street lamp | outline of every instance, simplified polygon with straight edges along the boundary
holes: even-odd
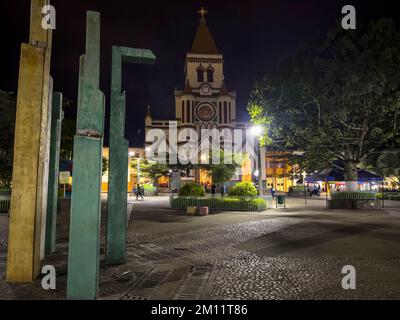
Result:
[[[171,190],[171,186],[172,172],[173,172],[170,168],[169,172],[168,185],[168,189]]]
[[[260,126],[254,126],[251,128],[251,132],[252,132],[254,136],[259,137],[261,136],[263,132],[263,128]]]
[[[255,176],[258,177],[258,195],[263,195],[262,167],[261,166],[261,144],[260,139],[262,135],[264,130],[263,127],[259,126],[253,126],[251,129],[252,134],[256,137],[257,137],[258,142],[257,146],[258,156],[258,167],[255,173]]]

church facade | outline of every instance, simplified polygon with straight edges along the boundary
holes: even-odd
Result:
[[[201,16],[198,28],[190,51],[186,56],[184,67],[184,85],[182,90],[175,90],[175,119],[163,120],[152,118],[150,107],[145,119],[145,128],[146,138],[150,129],[160,129],[166,132],[168,137],[169,121],[176,121],[178,132],[187,129],[194,129],[199,137],[201,137],[201,129],[216,129],[221,132],[224,141],[232,139],[234,130],[238,129],[242,130],[244,135],[249,127],[249,123],[241,123],[237,121],[236,114],[236,92],[228,89],[225,82],[224,65],[224,57],[219,51],[207,25],[206,21],[204,17],[205,12],[203,9],[199,12]],[[252,180],[252,165],[246,162],[241,169],[235,180]],[[188,174],[188,178],[201,183],[208,182],[209,178],[206,173],[199,170],[194,170]],[[146,145],[152,144],[150,141],[146,141]]]

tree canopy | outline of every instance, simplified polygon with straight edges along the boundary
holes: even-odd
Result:
[[[265,76],[261,81],[257,82],[252,92],[249,107],[250,114],[261,108],[266,116],[271,119],[269,134],[276,148],[303,151],[308,169],[316,170],[327,165],[338,158],[345,162],[346,181],[357,181],[357,165],[369,155],[387,145],[400,146],[400,34],[392,20],[384,19],[363,26],[359,25],[357,30],[344,30],[339,26],[310,44],[301,47],[295,55],[283,59],[275,71]]]
[[[12,92],[7,92],[0,89],[0,113],[1,117],[0,126],[0,187],[10,187],[11,183],[12,175],[13,155],[14,135],[15,126],[16,104],[16,95]]]

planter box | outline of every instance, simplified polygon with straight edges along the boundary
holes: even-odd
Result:
[[[208,207],[210,211],[214,210],[229,211],[255,212],[259,211],[263,211],[271,206],[272,200],[270,196],[259,199],[249,199],[227,198],[213,197],[215,198],[197,197],[181,197],[174,195],[170,195],[170,208],[174,209],[187,210],[188,207],[194,207],[198,208],[203,207]]]
[[[381,200],[377,200],[373,199],[369,200],[365,199],[335,199],[331,200],[328,200],[328,209],[347,209],[354,210],[375,209],[380,209],[382,208],[382,204]]]
[[[200,207],[199,210],[199,216],[207,216],[209,213],[209,208],[207,207]]]
[[[187,214],[190,215],[194,215],[192,216],[196,215],[197,211],[197,207],[187,207]]]

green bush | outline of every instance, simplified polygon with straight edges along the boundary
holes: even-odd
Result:
[[[149,184],[144,184],[143,187],[145,191],[152,192],[154,192],[158,189],[154,186]]]
[[[376,200],[378,195],[374,192],[366,191],[367,192],[357,191],[352,192],[348,191],[344,191],[346,192],[340,192],[332,193],[330,197],[334,200]]]
[[[230,197],[245,198],[255,198],[257,195],[257,190],[251,182],[242,182],[238,183],[230,189],[228,193]]]
[[[211,210],[241,211],[262,211],[267,209],[267,203],[265,199],[259,198],[255,199],[233,198],[206,198],[184,197],[180,197],[176,198],[171,198],[170,204],[171,208],[176,209],[180,209],[184,210],[188,207],[207,207]]]
[[[195,183],[189,183],[182,186],[182,187],[179,191],[179,196],[184,196],[203,197],[205,194],[205,192],[203,187]]]
[[[399,201],[400,201],[400,195],[399,193],[395,193],[385,192],[384,195],[384,200]],[[383,199],[383,194],[378,192],[377,197],[379,200]]]

